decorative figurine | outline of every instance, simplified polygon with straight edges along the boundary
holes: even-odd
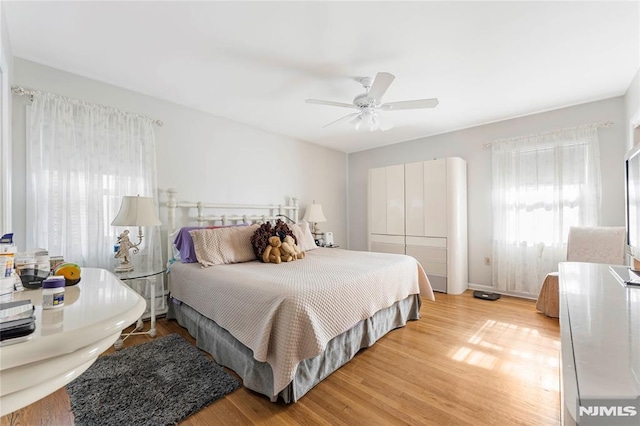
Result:
[[[114,257],[122,259],[121,264],[114,270],[117,272],[127,272],[133,270],[133,266],[130,262],[130,256],[129,252],[132,248],[135,255],[139,252],[138,245],[132,243],[129,238],[129,230],[125,230],[119,235],[118,240],[119,247]]]

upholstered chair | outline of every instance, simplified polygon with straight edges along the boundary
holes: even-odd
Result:
[[[621,265],[625,265],[625,227],[570,227],[567,246],[567,261],[574,262],[585,262]],[[558,272],[553,272],[546,276],[538,297],[536,308],[550,317],[559,318],[559,293]]]

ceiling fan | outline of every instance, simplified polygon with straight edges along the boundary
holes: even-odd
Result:
[[[393,127],[389,122],[385,120],[379,112],[382,111],[389,111],[413,109],[433,108],[439,104],[437,98],[382,103],[381,99],[395,78],[395,75],[385,72],[378,72],[374,80],[368,77],[358,79],[365,89],[365,93],[356,96],[351,104],[340,102],[312,99],[306,99],[307,103],[342,107],[347,108],[356,109],[359,111],[347,115],[322,127],[326,127],[344,121],[349,121],[354,125],[357,130],[364,127],[371,131],[380,130],[388,130]]]

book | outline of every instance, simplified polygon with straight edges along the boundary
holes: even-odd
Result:
[[[5,342],[11,339],[22,338],[31,334],[34,332],[36,327],[35,322],[35,316],[29,316],[31,317],[8,321],[9,322],[0,323],[0,341],[4,343]]]
[[[627,266],[609,266],[609,269],[615,278],[621,283],[625,285],[636,286],[640,286],[640,272],[632,269]]]
[[[0,303],[0,324],[23,319],[31,317],[35,308],[34,307],[30,300],[18,300],[20,301],[15,301],[3,303]]]
[[[636,285],[640,286],[640,271],[632,270],[634,269],[629,268],[629,279],[626,284],[632,285]]]
[[[19,300],[5,303],[0,303],[0,342],[7,344],[15,339],[21,341],[34,332],[36,327],[34,312],[35,308],[30,300]]]

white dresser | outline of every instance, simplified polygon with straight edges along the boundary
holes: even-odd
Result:
[[[383,167],[369,170],[369,251],[405,254],[415,257],[424,268],[435,291],[457,294],[464,292],[468,286],[467,219],[467,196],[466,163],[462,158],[450,157],[441,159]]]
[[[640,424],[640,368],[640,287],[625,286],[615,279],[607,265],[584,263],[561,263],[559,267],[561,351],[561,391],[563,424],[570,425]]]
[[[28,405],[66,385],[92,365],[100,354],[109,348],[120,336],[122,330],[137,320],[145,310],[145,300],[127,286],[110,272],[102,269],[82,268],[81,281],[76,286],[66,287],[64,307],[51,310],[42,310],[42,290],[30,290],[14,294],[14,300],[30,300],[35,306],[36,329],[29,340],[0,347],[0,415],[4,415]]]

